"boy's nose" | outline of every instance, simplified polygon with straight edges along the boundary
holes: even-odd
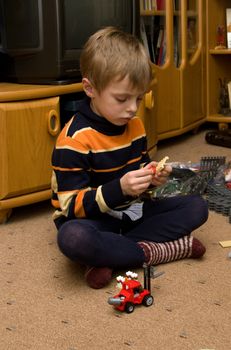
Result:
[[[133,113],[135,113],[137,111],[138,107],[137,101],[135,100],[136,101],[131,101],[128,107],[127,106],[127,111]]]

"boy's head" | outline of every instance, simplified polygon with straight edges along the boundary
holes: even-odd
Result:
[[[114,80],[120,81],[127,77],[132,87],[140,91],[146,92],[152,80],[152,70],[151,63],[144,47],[140,41],[132,35],[113,27],[107,27],[98,31],[89,38],[84,47],[81,56],[80,63],[81,73],[83,78],[87,78],[97,91],[100,92],[105,89],[110,82]]]

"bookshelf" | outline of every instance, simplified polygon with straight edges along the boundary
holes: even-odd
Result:
[[[231,113],[221,108],[220,97],[221,88],[220,81],[225,82],[231,81],[231,49],[227,49],[226,24],[226,9],[231,7],[231,0],[225,0],[221,1],[217,0],[206,0],[206,51],[206,85],[207,97],[206,101],[207,121],[219,123],[219,128],[228,127],[228,123],[231,123]],[[225,29],[225,43],[224,47],[220,49],[217,45],[217,30],[218,26],[223,26]]]
[[[141,26],[143,34],[142,37],[154,66],[155,73],[157,81],[156,90],[154,91],[155,101],[154,117],[156,120],[158,140],[179,135],[185,132],[196,128],[206,120],[205,103],[205,64],[203,53],[204,35],[203,37],[205,4],[203,0],[162,0],[163,5],[160,9],[157,5],[159,1],[141,0]]]

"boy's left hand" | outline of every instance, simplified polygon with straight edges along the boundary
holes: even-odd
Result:
[[[168,178],[172,171],[172,167],[169,165],[165,165],[163,169],[159,172],[155,172],[156,167],[158,163],[154,161],[153,161],[146,165],[146,167],[150,168],[150,167],[154,169],[153,174],[153,175],[151,183],[154,186],[159,186],[163,185],[167,182]]]

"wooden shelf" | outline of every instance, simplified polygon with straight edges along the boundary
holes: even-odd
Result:
[[[140,12],[141,16],[165,16],[166,14],[167,13],[163,10],[143,10]]]
[[[82,91],[82,83],[67,84],[61,85],[41,85],[19,84],[1,82],[0,85],[0,102],[15,101],[29,100],[54,96]]]
[[[226,123],[231,123],[231,116],[225,116],[221,114],[217,114],[219,113],[207,116],[206,121],[211,122]]]
[[[231,49],[210,49],[209,52],[210,54],[215,55],[230,55],[231,53]]]
[[[142,15],[140,16],[164,16],[166,15],[166,11],[164,10],[141,10],[140,14]],[[194,11],[190,10],[188,11],[187,12],[187,16],[190,17],[196,17],[199,15]],[[181,12],[180,10],[175,10],[177,11],[173,11],[173,15],[176,16],[180,16]]]

